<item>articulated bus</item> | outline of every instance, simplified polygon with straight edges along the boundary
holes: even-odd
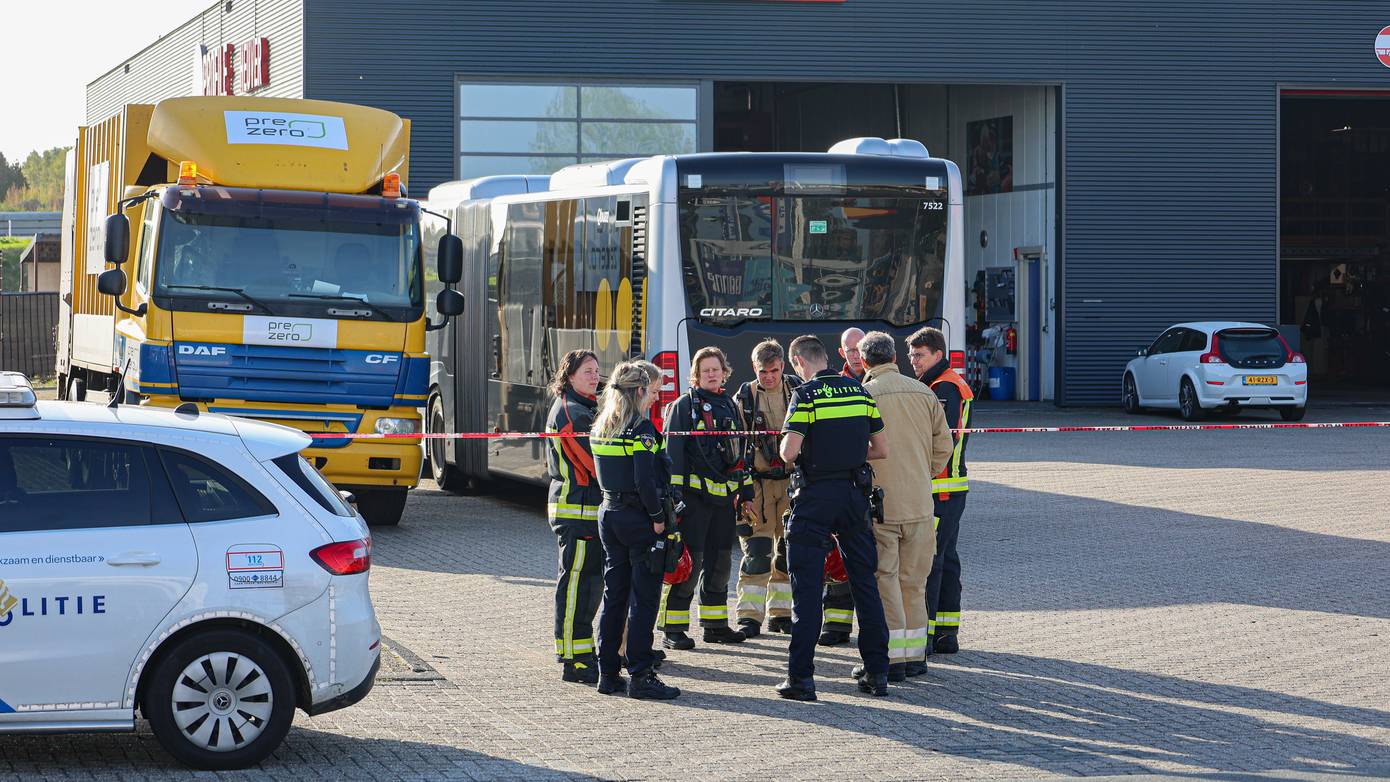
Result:
[[[465,244],[462,290],[468,301],[463,315],[430,336],[431,382],[426,425],[430,432],[542,432],[552,398],[545,388],[561,355],[575,347],[595,350],[605,373],[627,358],[646,358],[660,366],[666,379],[654,415],[686,389],[689,357],[703,345],[720,346],[735,369],[728,388],[752,376],[750,353],[757,341],[774,336],[785,345],[802,333],[817,333],[834,353],[841,331],[851,326],[903,336],[925,324],[944,329],[953,365],[964,365],[964,290],[962,181],[954,163],[930,157],[918,141],[868,138],[839,142],[827,153],[704,153],[581,164],[544,176],[494,176],[440,185],[429,193],[429,209],[445,218],[426,225],[428,253],[442,232],[452,230]],[[429,456],[434,478],[448,491],[500,476],[538,482],[544,480],[546,441],[535,439],[429,439]],[[905,348],[899,346],[900,363],[908,371]]]

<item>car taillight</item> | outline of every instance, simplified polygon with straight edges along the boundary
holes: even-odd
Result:
[[[1199,362],[1203,364],[1225,364],[1226,362],[1219,353],[1218,338],[1218,334],[1212,334],[1210,350],[1199,357]]]
[[[1300,353],[1294,352],[1289,344],[1281,333],[1278,337],[1286,352],[1286,362],[1300,364],[1306,363],[1305,357]]]
[[[369,540],[359,540],[331,543],[312,550],[309,555],[327,571],[335,575],[347,575],[366,572],[370,568],[371,558],[371,544]]]
[[[960,370],[965,368],[965,353],[962,351],[950,351],[949,356],[949,367],[953,370]]]
[[[664,430],[664,410],[667,404],[678,398],[678,354],[674,351],[662,351],[655,356],[653,362],[661,371],[661,385],[658,397],[651,414],[651,419],[654,425],[660,430]]]

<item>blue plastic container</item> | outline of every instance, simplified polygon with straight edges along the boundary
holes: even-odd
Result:
[[[991,367],[989,371],[989,383],[990,399],[998,401],[1011,401],[1015,399],[1016,391],[1016,367]]]

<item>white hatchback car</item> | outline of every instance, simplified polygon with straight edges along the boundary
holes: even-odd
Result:
[[[1123,405],[1128,412],[1136,413],[1145,408],[1177,408],[1185,420],[1199,420],[1206,410],[1277,409],[1285,421],[1297,421],[1305,417],[1308,395],[1308,371],[1304,357],[1294,351],[1276,329],[1253,322],[1187,322],[1170,327],[1126,365],[1122,383]]]
[[[297,707],[312,715],[352,705],[371,691],[379,663],[380,630],[368,594],[371,541],[366,526],[331,485],[298,454],[310,438],[290,428],[215,415],[69,402],[37,402],[24,376],[0,372],[0,733],[133,730],[137,709],[165,748],[181,762],[203,769],[241,768],[257,763],[281,744]]]

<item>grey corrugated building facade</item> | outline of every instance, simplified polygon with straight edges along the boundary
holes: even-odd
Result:
[[[235,0],[215,6],[89,86],[89,120],[101,119],[120,103],[189,93],[195,43],[213,47],[260,35],[270,40],[270,94],[346,101],[383,107],[412,119],[411,190],[418,194],[443,181],[509,164],[558,165],[591,153],[646,153],[595,137],[622,125],[575,117],[575,130],[561,128],[562,146],[577,138],[574,156],[543,161],[488,141],[535,126],[521,97],[515,115],[468,99],[468,85],[506,84],[515,91],[549,85],[670,87],[670,99],[689,106],[632,116],[665,118],[655,137],[703,150],[820,144],[826,134],[915,136],[968,169],[980,121],[1011,117],[1012,155],[1009,189],[966,197],[970,272],[1013,264],[1014,248],[1037,247],[1046,257],[1035,322],[1040,359],[1031,394],[1069,404],[1114,402],[1124,362],[1168,324],[1182,320],[1235,319],[1297,325],[1304,299],[1280,292],[1280,104],[1294,94],[1379,96],[1390,87],[1390,70],[1375,56],[1376,33],[1390,23],[1390,7],[1370,0],[1309,4],[1298,0],[1031,2],[660,0],[584,4],[558,0],[472,0],[468,2],[358,2]],[[130,78],[163,62],[186,73],[136,83]],[[754,105],[765,98],[774,105],[763,118]]]

